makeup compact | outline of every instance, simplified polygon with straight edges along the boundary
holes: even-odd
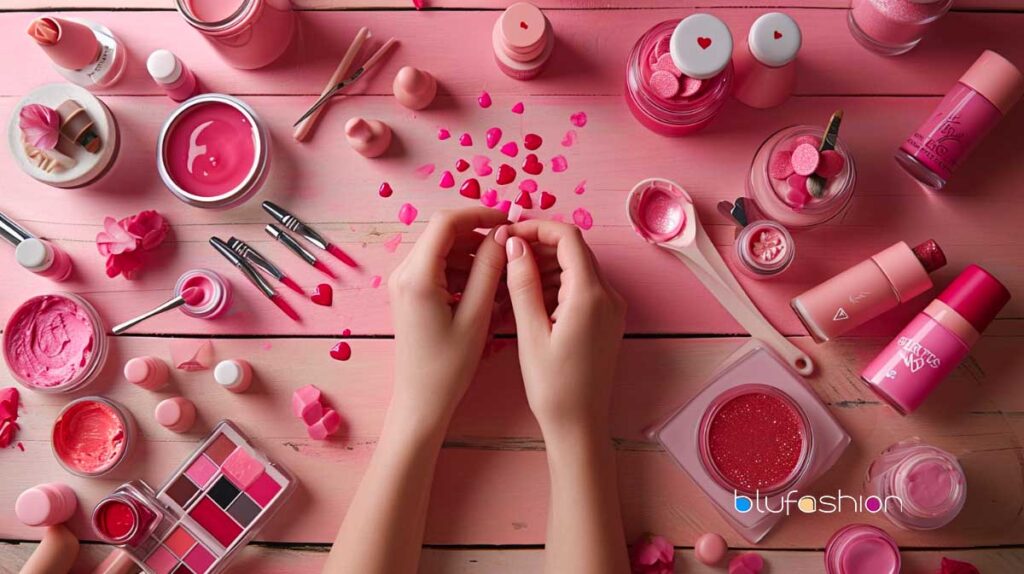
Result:
[[[231,421],[223,420],[156,493],[143,481],[127,482],[98,503],[92,513],[93,528],[102,540],[122,548],[146,574],[213,574],[224,571],[231,560],[257,533],[284,503],[295,488],[297,481],[287,470],[271,461],[251,444],[247,437]]]
[[[734,529],[753,544],[759,542],[783,516],[780,509],[832,467],[852,440],[827,408],[794,370],[789,367],[763,343],[755,339],[741,348],[725,362],[701,391],[653,433],[665,449],[710,499]]]
[[[267,128],[252,108],[238,98],[222,94],[204,94],[189,99],[175,110],[164,122],[157,141],[157,166],[161,179],[167,188],[180,200],[195,207],[222,209],[234,207],[246,201],[261,189],[269,173],[271,139]]]

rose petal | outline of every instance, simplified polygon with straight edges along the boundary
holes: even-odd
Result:
[[[60,117],[56,111],[46,106],[39,104],[31,104],[23,107],[19,112],[19,126],[27,142],[34,147],[43,150],[51,150],[55,148],[59,138]]]

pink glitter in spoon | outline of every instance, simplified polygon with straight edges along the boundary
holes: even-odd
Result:
[[[520,115],[524,113],[525,109],[524,103],[520,101],[513,105],[511,109],[512,113]]]
[[[586,126],[588,120],[586,112],[579,112],[574,113],[570,116],[570,120],[573,125],[577,127],[582,127]]]
[[[593,218],[590,212],[584,208],[580,207],[573,211],[572,215],[573,221],[579,228],[585,231],[591,229],[593,225]]]
[[[393,195],[393,190],[388,182],[383,182],[380,186],[378,192],[379,196],[383,198],[387,198]]]
[[[577,142],[578,138],[578,134],[575,130],[569,129],[564,136],[561,141],[561,145],[564,147],[571,147]]]
[[[459,141],[460,145],[468,147],[473,145],[473,141],[471,135],[468,133],[464,133],[460,136]]]
[[[498,197],[497,190],[492,188],[485,191],[481,196],[480,200],[483,205],[487,207],[495,207],[498,203]]]
[[[500,141],[503,133],[501,129],[497,127],[492,127],[487,130],[485,134],[485,139],[486,145],[488,149],[493,149]]]
[[[557,155],[551,158],[551,165],[552,171],[557,173],[566,171],[568,167],[567,159],[562,155]]]
[[[556,197],[552,194],[546,191],[542,191],[540,199],[540,206],[542,210],[546,210],[552,207],[556,202]]]
[[[418,210],[410,203],[405,203],[400,208],[398,215],[399,221],[407,226],[412,224],[415,220],[418,214]]]
[[[439,181],[439,187],[446,189],[454,187],[455,181],[453,175],[449,170],[445,170],[442,175]]]
[[[420,166],[416,168],[415,173],[416,176],[421,179],[425,179],[431,175],[435,171],[436,167],[434,163],[428,163]]]
[[[394,253],[397,249],[401,242],[403,237],[403,233],[397,233],[389,239],[383,243],[384,248],[390,253]]]
[[[518,146],[515,141],[509,141],[500,148],[500,152],[509,157],[516,157],[519,151]]]
[[[518,185],[519,190],[529,193],[535,193],[538,189],[538,185],[536,181],[532,179],[525,179],[520,182],[519,187]]]
[[[491,159],[482,155],[476,155],[471,160],[471,164],[475,173],[481,177],[489,175],[493,172],[493,168],[490,165]]]
[[[587,181],[582,179],[573,190],[576,195],[583,195],[586,191],[586,187]]]
[[[538,149],[543,144],[543,139],[539,135],[532,133],[528,133],[524,138],[524,147],[528,150],[532,151]]]
[[[450,138],[451,134],[449,130],[445,128],[439,128],[437,136],[438,140],[442,141]]]
[[[477,100],[480,107],[485,109],[490,107],[492,105],[492,101],[491,97],[489,93],[485,91],[483,91]]]

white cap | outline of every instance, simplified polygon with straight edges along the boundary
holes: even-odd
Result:
[[[244,378],[244,372],[242,367],[237,361],[231,360],[225,360],[218,363],[214,370],[214,379],[220,385],[226,387],[231,387],[239,383]]]
[[[688,76],[697,79],[710,79],[724,70],[731,60],[733,45],[731,33],[725,23],[716,17],[705,13],[696,13],[680,21],[671,35],[669,50],[673,62],[679,70]]]
[[[182,67],[180,62],[173,53],[165,49],[158,49],[151,53],[147,60],[147,69],[150,75],[157,83],[164,84],[169,84],[175,82],[180,76],[182,72]]]
[[[751,53],[759,62],[772,67],[781,67],[791,62],[797,55],[802,41],[800,28],[792,18],[786,14],[778,12],[772,12],[760,16],[751,27],[748,37],[748,43]]]
[[[24,240],[17,245],[15,252],[17,262],[23,267],[32,271],[44,271],[52,264],[53,258],[53,254],[50,248],[44,241],[33,237]]]

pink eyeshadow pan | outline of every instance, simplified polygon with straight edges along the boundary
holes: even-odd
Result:
[[[205,453],[216,465],[222,464],[227,457],[236,449],[236,444],[227,436],[221,433],[206,450]]]
[[[205,455],[200,455],[185,473],[193,482],[201,487],[205,486],[215,474],[217,469],[216,465]]]
[[[205,574],[214,562],[214,557],[206,548],[201,545],[197,544],[189,554],[185,558],[184,562],[197,574]]]
[[[273,499],[282,488],[270,475],[263,473],[249,486],[245,488],[245,492],[256,502],[262,507],[266,507]]]
[[[234,451],[224,462],[222,466],[222,470],[227,476],[231,478],[235,485],[244,490],[252,484],[263,472],[264,467],[262,463],[251,456],[244,447],[238,447]]]
[[[158,574],[168,574],[171,570],[178,562],[176,558],[167,550],[161,546],[156,549],[146,560],[146,565]]]

